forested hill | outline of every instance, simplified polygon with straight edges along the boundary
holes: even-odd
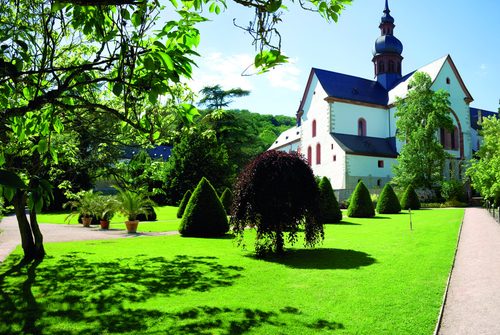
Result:
[[[258,137],[262,140],[262,144],[264,145],[265,149],[269,148],[271,145],[282,132],[296,125],[296,119],[293,117],[278,115],[263,114],[253,113],[247,110],[234,110],[231,112],[238,113],[243,118],[248,118],[256,127],[258,133]]]
[[[219,144],[224,145],[227,150],[231,164],[235,165],[234,171],[237,172],[251,160],[259,154],[267,150],[276,139],[283,131],[295,126],[296,120],[294,117],[253,113],[247,110],[221,110],[213,111],[207,110],[201,112],[200,121],[204,127],[215,131]]]

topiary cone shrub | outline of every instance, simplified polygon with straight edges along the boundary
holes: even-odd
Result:
[[[179,229],[179,233],[183,236],[202,237],[216,237],[225,235],[229,230],[229,226],[225,211],[213,187],[207,179],[203,177],[198,184],[189,200],[182,218]]]
[[[319,191],[312,170],[299,154],[270,150],[256,157],[239,175],[235,188],[231,222],[233,229],[239,240],[239,245],[243,244],[243,237],[246,227],[250,226],[256,228],[255,252],[260,258],[270,253],[283,253],[285,240],[292,244],[298,240],[299,228],[304,228],[305,245],[311,247],[324,239],[323,225],[317,221]]]
[[[220,200],[225,210],[227,215],[231,215],[231,208],[233,199],[233,195],[229,188],[225,188],[220,198]]]
[[[369,191],[368,190],[362,181],[359,181],[353,193],[350,198],[350,202],[347,213],[348,217],[352,217],[367,218],[375,216],[375,212],[374,208]]]
[[[193,191],[189,190],[187,191],[186,191],[179,205],[178,209],[177,214],[176,213],[177,218],[182,218],[183,215],[188,202],[192,194],[192,192]]]
[[[334,193],[330,182],[327,177],[323,177],[319,182],[318,186],[319,190],[319,206],[318,221],[323,224],[328,223],[339,223],[342,219],[342,213]]]
[[[410,184],[406,189],[401,200],[401,207],[404,209],[410,209],[417,210],[421,208],[421,205],[418,197],[413,186]]]
[[[400,213],[401,209],[400,201],[399,200],[391,185],[388,182],[384,187],[378,199],[377,205],[376,209],[379,214],[395,214]]]

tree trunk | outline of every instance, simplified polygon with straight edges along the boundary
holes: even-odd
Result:
[[[281,232],[276,232],[276,253],[278,254],[282,254],[284,251],[284,245],[283,232],[279,231]]]
[[[26,204],[26,195],[24,191],[18,190],[12,200],[16,215],[20,232],[23,251],[24,251],[24,260],[29,261],[35,259],[39,259],[43,258],[44,253],[42,236],[40,231],[38,225],[31,225],[26,216],[25,208]],[[32,228],[36,229],[35,236]],[[34,242],[37,238],[37,244]],[[35,222],[36,224],[36,217]]]
[[[24,257],[26,260],[30,260],[34,258],[35,251],[34,244],[33,236],[31,230],[25,211],[25,194],[22,190],[17,190],[12,200],[16,215],[20,232],[21,237],[22,247],[24,251]]]
[[[37,220],[37,215],[35,209],[31,210],[30,211],[30,224],[34,239],[35,259],[40,260],[44,258],[45,254],[45,252],[43,244],[43,236],[40,230]]]

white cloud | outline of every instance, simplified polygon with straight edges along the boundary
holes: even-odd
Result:
[[[296,60],[290,58],[289,63],[278,66],[272,70],[267,74],[268,79],[272,87],[283,88],[293,91],[299,91],[302,87],[299,83],[299,76],[301,72],[299,68],[295,64]]]
[[[200,90],[204,87],[219,84],[225,89],[235,88],[237,87],[248,90],[252,90],[254,87],[249,77],[242,76],[242,72],[253,62],[253,56],[246,54],[240,54],[225,56],[217,52],[213,52],[202,58],[197,61],[198,67],[193,69],[193,80],[189,82],[191,88],[196,92]]]
[[[188,83],[195,93],[204,87],[219,84],[225,89],[235,88],[238,87],[243,89],[252,91],[266,89],[262,85],[266,83],[275,88],[281,88],[292,91],[299,91],[302,87],[299,82],[300,69],[295,65],[296,60],[292,59],[286,64],[278,66],[267,73],[258,76],[253,65],[254,55],[250,54],[244,54],[224,55],[219,52],[212,52],[197,61],[198,67],[193,69],[193,79]]]

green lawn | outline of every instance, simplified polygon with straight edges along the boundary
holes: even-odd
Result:
[[[177,211],[177,207],[171,206],[164,206],[160,207],[154,207],[157,214],[157,221],[147,221],[139,223],[138,232],[151,232],[174,231],[178,229],[180,223],[180,219],[177,219],[176,215]],[[37,214],[38,222],[41,223],[67,224],[69,222],[65,219],[68,217],[68,213],[58,213],[54,214]],[[126,229],[124,223],[126,219],[123,215],[117,214],[112,218],[110,225],[110,229]],[[78,215],[75,215],[70,218],[69,224],[77,224]]]
[[[432,334],[438,315],[457,240],[458,229],[464,213],[463,209],[445,210],[421,210],[413,213],[414,231],[409,231],[409,214],[379,216],[373,219],[345,219],[343,224],[326,226],[324,245],[316,249],[303,249],[299,243],[283,257],[270,260],[256,260],[250,253],[235,246],[231,238],[214,239],[184,238],[177,236],[143,237],[99,241],[46,244],[49,256],[41,264],[15,268],[20,256],[19,248],[0,268],[0,333],[87,334],[127,333],[134,334],[413,334]],[[251,247],[253,231],[247,231],[247,242]]]

